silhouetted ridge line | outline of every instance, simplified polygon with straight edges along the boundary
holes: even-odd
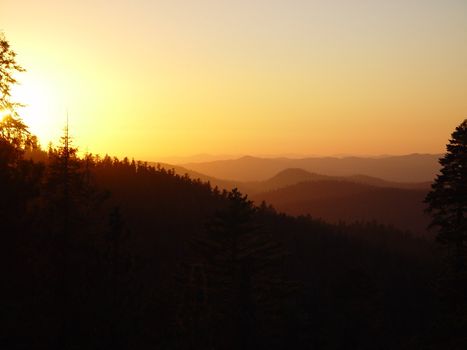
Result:
[[[371,184],[357,183],[340,180],[320,180],[303,182],[267,192],[257,193],[251,197],[258,203],[264,201],[274,206],[277,210],[292,215],[310,215],[315,218],[320,218],[326,221],[337,223],[341,221],[352,222],[357,220],[364,221],[375,221],[394,226],[400,229],[409,230],[418,235],[427,235],[426,229],[428,222],[428,217],[423,213],[424,209],[423,200],[428,190],[399,188],[375,186]]]
[[[349,176],[357,174],[361,174],[395,182],[422,182],[431,181],[439,171],[438,159],[441,155],[421,154],[381,158],[348,157],[346,158],[320,157],[298,159],[278,158],[274,159],[268,158],[245,157],[233,160],[216,161],[201,163],[190,163],[182,165],[186,168],[211,176],[222,179],[228,179],[232,181],[263,181],[288,168],[299,168],[311,172],[331,176]]]

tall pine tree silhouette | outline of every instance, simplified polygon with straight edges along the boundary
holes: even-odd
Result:
[[[70,269],[71,239],[71,230],[72,222],[71,218],[72,202],[74,198],[73,193],[76,186],[79,186],[81,177],[79,170],[80,166],[77,156],[77,149],[72,147],[70,141],[68,119],[58,149],[49,149],[49,170],[46,187],[51,213],[51,217],[56,216],[58,220],[57,231],[55,232],[56,246],[56,263],[58,268],[57,281],[57,288],[56,292],[61,325],[57,339],[57,348],[66,349],[70,348],[71,330],[71,324],[73,316],[71,305],[70,290],[70,285],[71,273]]]
[[[466,263],[465,259],[467,236],[467,129],[467,120],[464,120],[455,130],[447,147],[447,153],[439,160],[442,167],[441,174],[437,176],[432,186],[432,189],[426,198],[426,201],[429,205],[428,211],[433,218],[431,226],[439,228],[437,240],[448,248],[456,259],[456,265],[461,269]]]
[[[31,240],[34,236],[29,234],[33,228],[31,217],[31,202],[39,196],[41,182],[44,166],[25,159],[25,152],[38,146],[36,137],[31,134],[27,126],[20,117],[16,109],[20,104],[11,100],[11,88],[17,83],[16,74],[25,70],[16,62],[16,54],[2,33],[0,33],[0,221],[1,225],[0,244],[0,273],[6,282],[0,290],[0,322],[3,326],[0,332],[0,339],[12,339],[23,331],[15,321],[20,319],[17,315],[30,306],[30,298],[25,297],[31,290],[26,272],[28,269],[30,258],[28,251]]]
[[[195,348],[211,347],[229,349],[248,349],[257,348],[260,333],[264,333],[264,327],[272,327],[273,320],[278,320],[283,296],[282,290],[286,285],[281,274],[282,261],[285,255],[282,245],[273,239],[268,232],[259,225],[256,217],[257,209],[246,195],[242,195],[236,188],[227,194],[225,209],[218,211],[207,224],[205,234],[193,241],[194,252],[198,255],[197,263],[188,263],[187,294],[184,301],[186,307],[184,318],[190,320],[184,324],[188,329],[191,346]]]
[[[455,129],[447,146],[447,153],[440,159],[441,171],[432,185],[432,189],[425,199],[429,206],[427,210],[432,216],[432,227],[438,228],[436,239],[445,249],[444,259],[445,259],[443,271],[438,281],[438,288],[445,311],[446,320],[442,322],[452,336],[450,340],[454,343],[461,342],[467,343],[467,203],[467,120],[465,120]]]
[[[18,219],[11,216],[11,211],[15,210],[19,212],[24,211],[23,208],[18,207],[25,203],[26,200],[34,195],[33,191],[34,182],[37,182],[39,167],[34,165],[30,162],[25,162],[23,156],[26,150],[37,146],[37,140],[35,136],[31,135],[27,126],[22,120],[18,114],[16,109],[20,104],[11,100],[11,89],[17,82],[14,74],[25,71],[23,67],[18,64],[16,60],[16,54],[11,48],[9,43],[1,32],[0,34],[0,189],[2,194],[0,197],[0,220],[7,229],[9,221]]]

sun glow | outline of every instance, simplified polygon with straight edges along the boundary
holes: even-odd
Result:
[[[55,140],[59,136],[55,135],[61,131],[60,126],[55,124],[51,115],[54,111],[54,100],[56,104],[58,95],[53,93],[52,89],[48,87],[43,79],[36,78],[29,72],[23,75],[18,79],[21,83],[17,85],[12,89],[11,100],[23,106],[17,108],[17,112],[22,119],[29,128],[32,134],[37,135],[43,145]]]
[[[40,115],[42,110],[44,106],[44,96],[42,96],[41,91],[29,78],[28,81],[25,81],[20,85],[14,87],[12,95],[12,100],[15,102],[20,103],[25,107],[20,107],[19,110],[21,116],[28,124],[34,121]]]
[[[59,0],[33,1],[1,0],[2,27],[25,72],[15,77],[22,84],[14,87],[11,100],[28,105],[17,112],[43,145],[59,140],[69,112],[70,130],[78,145],[96,152],[151,160],[170,155],[180,156],[198,153],[231,154],[366,154],[438,153],[444,150],[445,138],[466,114],[467,45],[466,2],[454,0],[442,2],[430,1],[422,9],[411,1],[347,1],[273,1],[267,6],[261,0],[218,1],[208,0],[197,2],[143,0],[134,2],[117,1],[118,6],[110,6],[108,1],[101,0],[72,2],[72,7]]]
[[[0,111],[0,120],[2,120],[8,116],[11,115],[11,111],[7,109],[3,108],[1,108]]]

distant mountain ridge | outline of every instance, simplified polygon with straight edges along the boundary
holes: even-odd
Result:
[[[431,182],[409,183],[387,181],[382,179],[365,175],[339,176],[331,176],[314,173],[298,168],[291,168],[283,170],[276,174],[272,177],[264,181],[245,181],[247,182],[221,179],[203,174],[180,166],[163,163],[147,163],[153,166],[159,166],[168,170],[172,170],[177,174],[181,176],[187,175],[193,179],[198,179],[203,182],[209,182],[213,187],[217,186],[220,189],[230,190],[236,188],[247,194],[252,195],[256,193],[274,190],[304,182],[329,181],[343,181],[361,184],[371,185],[377,187],[386,187],[412,189],[429,189]]]
[[[277,210],[292,215],[310,215],[315,218],[320,218],[328,222],[336,223],[340,221],[352,222],[357,221],[376,221],[383,224],[390,225],[422,235],[426,234],[426,229],[429,223],[429,218],[424,212],[426,206],[423,202],[429,189],[410,189],[376,186],[342,180],[323,180],[315,181],[301,182],[290,186],[267,192],[257,193],[250,197],[257,203],[264,201],[274,206]]]
[[[365,175],[339,176],[331,176],[314,173],[309,172],[305,170],[297,168],[290,168],[282,171],[265,181],[251,182],[247,182],[241,183],[240,187],[243,185],[253,193],[270,191],[293,185],[300,183],[307,182],[333,181],[346,182],[369,185],[377,187],[397,188],[406,189],[421,189],[425,190],[429,189],[431,183],[429,182],[411,183],[387,181],[382,179]]]
[[[364,175],[338,176],[331,176],[314,173],[298,168],[291,168],[280,171],[272,177],[264,181],[253,181],[247,182],[223,180],[181,167],[162,163],[149,163],[172,171],[181,176],[187,175],[193,179],[198,179],[203,182],[210,182],[213,187],[229,190],[236,187],[258,204],[263,200],[272,205],[279,211],[292,215],[309,215],[330,222],[348,221],[376,221],[402,229],[409,230],[417,234],[426,234],[426,228],[428,224],[428,218],[424,213],[425,206],[423,201],[430,187],[431,181],[414,183],[387,181],[380,178]]]
[[[243,182],[262,181],[269,179],[281,171],[290,168],[299,168],[309,172],[332,176],[350,176],[361,174],[394,182],[431,182],[440,169],[438,161],[442,154],[412,154],[401,156],[392,156],[376,158],[352,157],[337,158],[333,157],[312,157],[299,159],[279,158],[261,158],[246,156],[238,159],[196,163],[188,163],[181,165],[185,168],[217,178]]]

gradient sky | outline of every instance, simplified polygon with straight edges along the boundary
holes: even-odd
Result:
[[[23,84],[15,90],[15,97],[30,106],[22,111],[23,117],[44,145],[59,138],[69,110],[71,131],[80,150],[151,160],[164,156],[187,155],[199,153],[224,154],[390,154],[442,152],[451,132],[467,115],[467,1],[463,0],[315,0],[184,0],[84,0],[76,1],[54,0],[0,0],[0,26],[27,72],[17,77]]]

